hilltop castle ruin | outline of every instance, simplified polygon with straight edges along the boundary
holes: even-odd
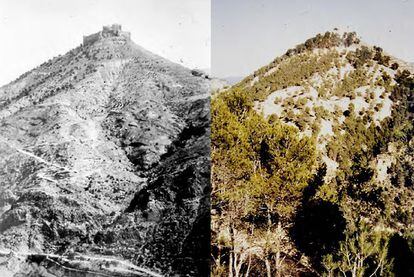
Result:
[[[103,26],[103,28],[100,32],[86,36],[83,37],[83,45],[87,45],[92,44],[97,41],[104,38],[109,37],[119,37],[128,40],[130,39],[130,32],[128,32],[122,31],[122,26],[119,24],[112,24],[114,25],[107,26]]]

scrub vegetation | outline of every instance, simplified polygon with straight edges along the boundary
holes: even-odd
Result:
[[[414,201],[414,142],[413,138],[414,82],[411,71],[401,68],[398,62],[380,48],[363,45],[354,33],[339,34],[334,32],[328,32],[310,39],[255,72],[234,86],[215,95],[212,100],[212,238],[212,276],[375,276],[413,276],[414,266],[410,261],[414,256],[413,209]]]

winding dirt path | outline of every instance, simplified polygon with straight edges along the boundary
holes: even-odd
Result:
[[[52,167],[56,167],[56,168],[70,172],[72,172],[72,170],[58,164],[47,161],[44,159],[35,155],[34,154],[20,148],[13,143],[2,137],[0,137],[0,142],[7,144],[7,145],[15,150],[20,153],[30,157],[40,162],[41,163],[48,165]]]
[[[65,256],[58,255],[54,254],[49,254],[25,252],[15,252],[7,250],[0,250],[0,255],[6,256],[12,254],[17,256],[25,258],[32,255],[41,256],[47,260],[66,270],[70,271],[86,273],[92,274],[98,276],[115,276],[112,274],[116,273],[109,270],[107,273],[103,272],[99,272],[90,270],[84,270],[71,267],[65,265],[54,259],[60,259],[64,262],[69,263],[75,263],[79,261],[87,261],[108,262],[114,262],[121,266],[119,272],[119,274],[125,273],[130,274],[135,274],[138,276],[159,277],[163,277],[163,275],[143,267],[137,266],[133,264],[126,261],[120,260],[115,258],[103,257],[92,256],[86,255],[76,255],[74,259],[72,260]]]

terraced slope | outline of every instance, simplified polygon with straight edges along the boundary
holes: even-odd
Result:
[[[0,248],[7,252],[41,254],[69,255],[108,256],[163,274],[170,274],[183,271],[190,276],[196,275],[200,268],[208,266],[209,233],[199,227],[208,226],[209,166],[209,81],[207,77],[168,61],[141,48],[122,33],[109,32],[92,43],[80,46],[61,56],[54,58],[21,76],[13,82],[0,88]],[[26,264],[10,262],[2,265],[15,272],[28,269]]]

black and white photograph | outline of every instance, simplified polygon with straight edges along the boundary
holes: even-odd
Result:
[[[0,7],[0,152],[0,276],[89,276],[208,276],[210,255],[210,128],[210,97],[208,72],[210,65],[210,4],[209,0],[152,1],[78,0],[70,1],[34,0],[0,0]]]

